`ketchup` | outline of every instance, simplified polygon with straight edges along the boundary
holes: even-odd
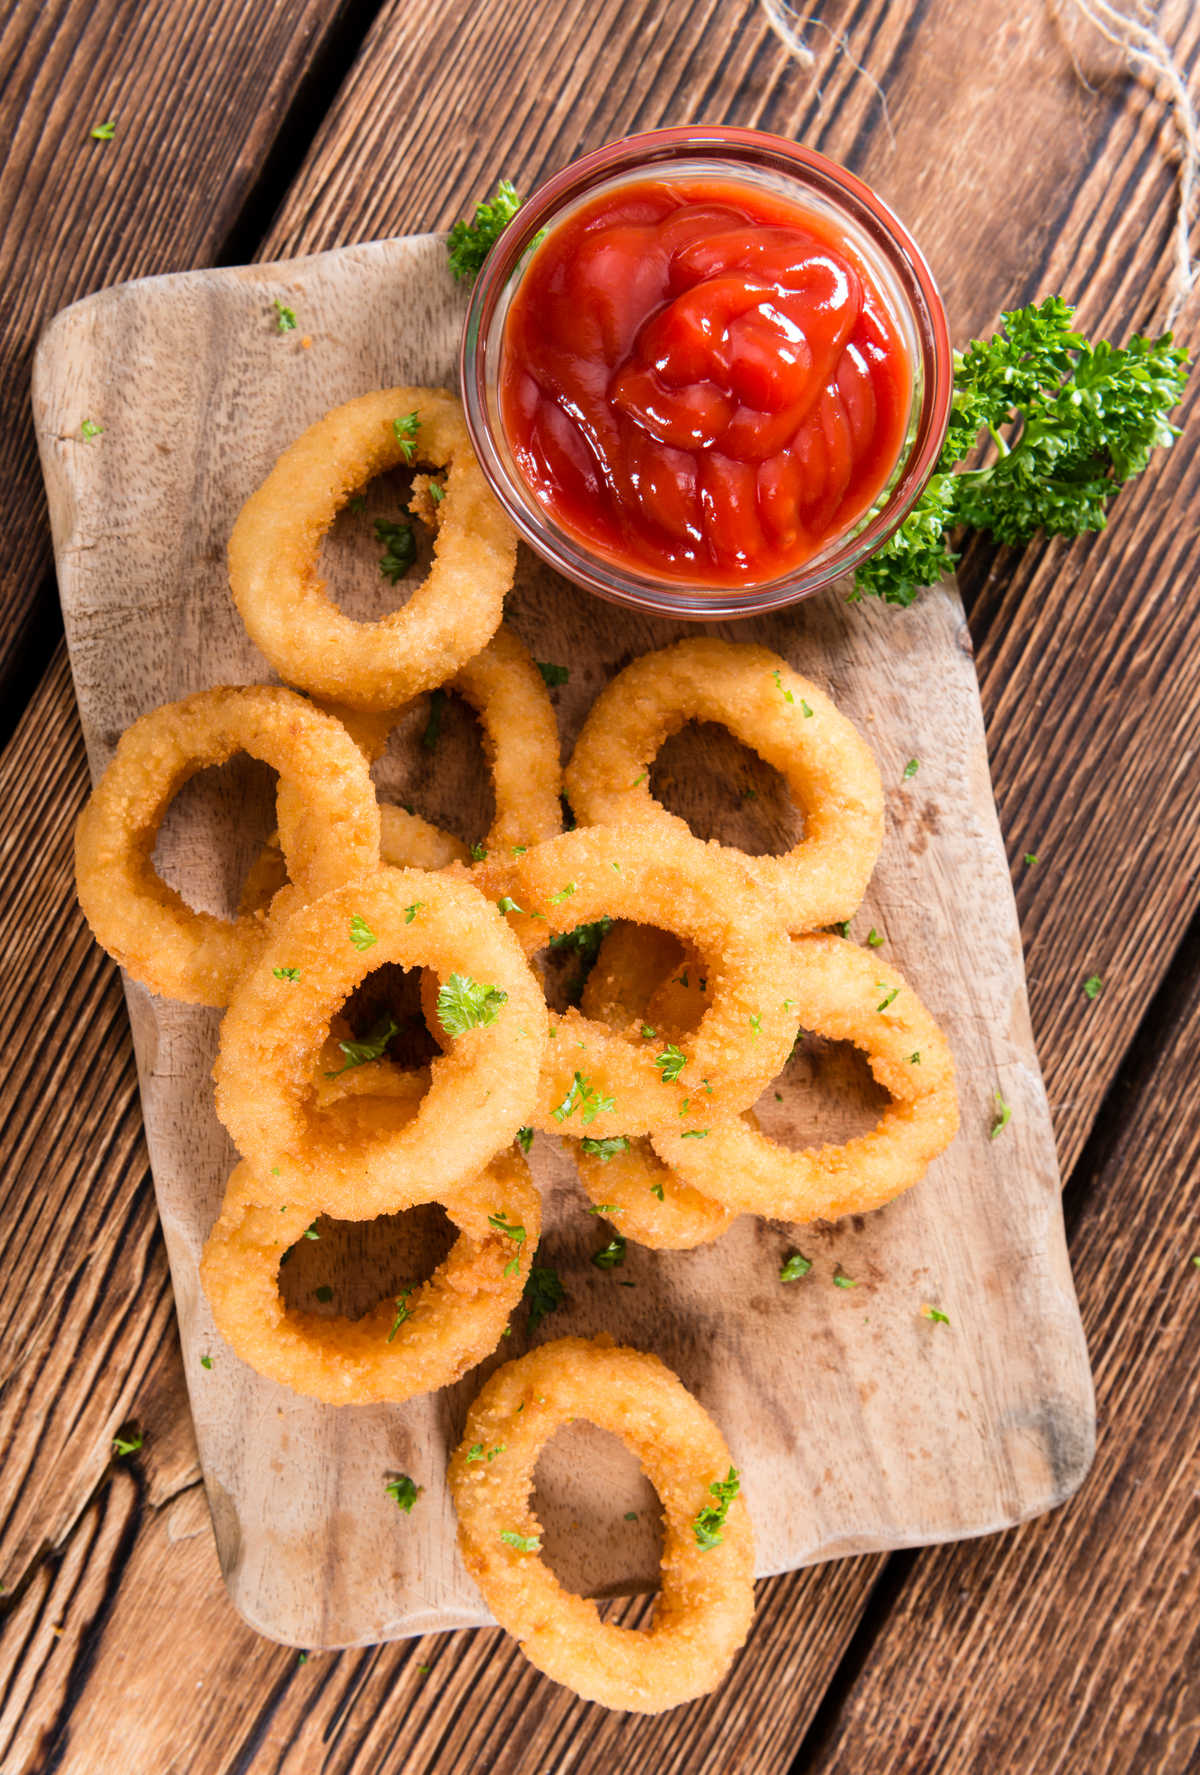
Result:
[[[909,414],[913,372],[900,330],[863,260],[833,221],[777,194],[720,179],[668,182],[642,178],[600,196],[551,229],[525,272],[506,317],[500,364],[500,401],[504,428],[522,475],[548,515],[580,542],[622,568],[684,583],[728,586],[765,582],[800,566],[867,512],[901,456]]]

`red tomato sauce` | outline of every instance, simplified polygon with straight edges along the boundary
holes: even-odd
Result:
[[[912,369],[901,331],[866,266],[832,221],[780,196],[729,181],[643,182],[629,183],[598,198],[552,229],[536,252],[515,294],[505,322],[500,363],[500,413],[519,468],[545,512],[576,539],[620,567],[684,583],[726,585],[762,583],[795,569],[856,523],[883,489],[902,452],[911,402]]]

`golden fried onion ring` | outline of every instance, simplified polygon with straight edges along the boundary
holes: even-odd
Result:
[[[487,644],[497,628],[515,565],[516,534],[486,483],[471,449],[460,405],[446,390],[404,387],[371,392],[332,410],[287,448],[238,516],[229,543],[230,582],[234,600],[252,639],[281,677],[315,695],[366,710],[394,710],[424,690],[443,684]],[[320,545],[342,504],[371,477],[411,461],[449,470],[430,574],[405,605],[375,622],[356,622],[338,610],[317,574]],[[410,431],[403,422],[415,412],[417,423]]]
[[[648,1138],[633,1136],[620,1152],[595,1144],[590,1151],[581,1140],[572,1143],[571,1154],[586,1194],[625,1237],[654,1249],[689,1249],[714,1240],[724,1233],[737,1215],[685,1184],[657,1158]],[[683,948],[668,932],[619,920],[605,934],[581,995],[580,1008],[585,1016],[620,1030],[640,1031],[647,1023],[646,1007],[660,981],[682,962]],[[693,1028],[699,1015],[682,1027]],[[659,1020],[656,1030],[667,1026]]]
[[[467,864],[470,853],[465,843],[436,825],[394,804],[384,803],[379,806],[380,828],[380,859],[386,865],[437,871],[456,863]],[[289,879],[278,833],[271,836],[247,873],[240,900],[240,911],[253,912],[266,908]]]
[[[794,1018],[782,1002],[791,949],[754,883],[720,847],[656,824],[625,829],[582,827],[539,845],[515,861],[510,892],[521,910],[509,913],[529,955],[545,945],[550,937],[609,915],[646,919],[691,943],[708,960],[713,999],[685,1048],[672,1057],[659,1039],[615,1031],[573,1009],[552,1017],[532,1126],[572,1137],[643,1133],[686,1112],[734,1113],[749,1106],[786,1061],[794,1035]]]
[[[153,869],[153,853],[160,825],[173,796],[194,773],[243,751],[273,767],[290,791],[290,818],[281,820],[282,844],[298,896],[309,899],[378,866],[380,818],[365,760],[340,724],[298,695],[279,687],[215,688],[151,711],[127,729],[77,823],[75,848],[77,889],[81,907],[98,941],[135,978],[156,993],[187,1002],[219,1006],[227,1003],[236,981],[261,951],[267,936],[262,919],[246,913],[231,921],[190,909]]]
[[[469,882],[443,874],[385,868],[300,909],[274,928],[265,952],[239,983],[222,1024],[214,1072],[217,1113],[255,1173],[256,1200],[264,1207],[305,1200],[317,1212],[363,1220],[437,1198],[486,1167],[530,1118],[546,1040],[546,1006],[517,940],[492,905]],[[386,962],[432,970],[445,982],[452,973],[507,995],[492,1006],[489,1021],[467,1028],[432,1065],[432,1084],[412,1122],[385,1135],[363,1125],[355,1097],[322,1108],[314,1080],[334,1014],[369,973]]]
[[[959,1126],[953,1062],[944,1034],[899,973],[872,953],[836,936],[816,935],[796,939],[790,989],[797,1024],[830,1040],[851,1042],[866,1053],[872,1074],[893,1100],[872,1132],[841,1144],[792,1151],[767,1138],[747,1117],[711,1121],[704,1139],[684,1138],[665,1122],[651,1136],[658,1156],[698,1191],[734,1209],[792,1223],[835,1218],[878,1208],[918,1181],[930,1163],[949,1145]]]
[[[863,738],[825,693],[765,647],[696,636],[635,660],[607,684],[586,719],[565,775],[568,798],[580,822],[622,825],[653,822],[687,832],[686,822],[667,811],[651,792],[647,773],[664,741],[691,719],[719,723],[781,773],[804,818],[803,839],[784,857],[733,854],[766,892],[787,929],[795,934],[846,920],[857,910],[879,852],[883,830],[883,795],[877,765]]]
[[[313,1218],[312,1206],[259,1206],[256,1178],[245,1162],[234,1170],[218,1220],[205,1246],[199,1271],[217,1329],[236,1354],[261,1374],[331,1405],[397,1402],[450,1385],[495,1348],[521,1296],[540,1234],[540,1200],[524,1160],[513,1148],[497,1157],[480,1176],[445,1195],[443,1206],[460,1234],[446,1258],[427,1281],[396,1299],[389,1297],[360,1319],[323,1315],[284,1305],[277,1282],[283,1253],[302,1237]],[[523,1232],[521,1244],[497,1228],[496,1219]],[[390,1112],[393,1103],[368,1096],[361,1103]],[[396,1118],[383,1116],[380,1128],[391,1126]]]
[[[743,1497],[733,1497],[716,1545],[700,1546],[695,1519],[714,1502],[709,1487],[726,1479],[733,1463],[717,1425],[659,1358],[600,1339],[565,1338],[541,1346],[492,1374],[470,1409],[461,1443],[451,1459],[448,1478],[458,1517],[460,1552],[490,1609],[535,1667],[585,1698],[617,1710],[657,1713],[707,1693],[721,1681],[748,1632],[753,1612],[753,1539]],[[555,1431],[579,1417],[617,1436],[636,1453],[663,1506],[665,1518],[661,1589],[649,1628],[635,1631],[601,1620],[594,1602],[566,1591],[539,1556],[540,1528],[530,1502],[538,1456]],[[476,1445],[497,1453],[489,1461],[469,1458]]]
[[[531,654],[511,627],[501,626],[487,646],[461,668],[445,687],[461,696],[478,714],[484,753],[492,783],[495,814],[483,847],[509,860],[515,846],[531,847],[562,830],[560,743],[556,715],[545,683]],[[399,708],[366,714],[334,704],[325,706],[346,725],[372,765],[383,755],[390,733],[403,711]]]

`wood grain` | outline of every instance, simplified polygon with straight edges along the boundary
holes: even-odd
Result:
[[[908,174],[897,180],[876,95],[817,31],[814,79],[792,69],[749,7],[606,8],[593,35],[583,10],[469,6],[446,32],[423,5],[388,10],[262,250],[264,256],[446,221],[503,171],[525,180],[610,133],[694,115],[760,123],[826,146],[872,178],[933,248],[944,214],[955,244],[934,256],[958,328],[983,326],[1001,304],[1054,286],[1085,297],[1117,334],[1161,311],[1173,189],[1160,106],[1084,33],[1069,44],[1096,90],[1086,92],[1039,4],[973,9],[967,31],[955,6],[823,6],[822,18],[848,34],[848,52],[883,80]],[[1186,590],[1196,576],[1190,551],[1162,571],[1170,544],[1194,539],[1171,519],[1161,469],[1121,501],[1107,538],[1013,555],[974,548],[960,575],[972,614],[1001,815],[1014,864],[1031,841],[1051,866],[1017,874],[1035,1027],[1052,1099],[1063,1167],[1069,1171],[1195,902],[1195,812],[1177,740],[1196,726],[1195,649]],[[100,1051],[80,1025],[64,985],[59,998],[17,997],[5,1044],[5,1073],[29,1047],[44,1059],[48,1021],[72,1083],[70,1099],[44,1103],[39,1087],[6,1105],[6,1139],[41,1117],[38,1184],[46,1203],[31,1232],[7,1212],[5,1309],[59,1287],[72,1262],[71,1218],[102,1185],[118,1214],[145,1174],[93,1136],[132,1099],[133,1069],[119,996]],[[788,1599],[767,1644],[798,1647],[781,1686],[773,1659],[745,1653],[737,1680],[690,1729],[685,1752],[669,1719],[639,1741],[648,1765],[666,1738],[698,1768],[727,1769],[722,1745],[737,1740],[741,1768],[781,1769],[841,1652],[880,1562],[868,1558],[765,1583],[759,1614]],[[210,1615],[187,1587],[180,1632],[202,1634],[235,1727],[192,1732],[194,1697],[162,1669],[174,1726],[161,1713],[164,1766],[276,1768],[309,1703],[259,1674],[253,1698],[239,1680],[243,1641],[221,1597]],[[76,804],[47,763],[65,754],[81,782],[82,754],[74,706],[60,662],[30,714],[37,741],[9,751],[0,767],[6,803],[18,811],[4,832],[8,858],[55,857]],[[492,1702],[521,1660],[497,1645],[486,1684],[478,1650],[490,1635],[438,1642],[440,1658],[461,1657],[467,1676],[431,1698],[415,1768],[447,1767],[436,1748],[458,1712],[453,1742],[487,1765],[507,1752],[493,1729]],[[389,1696],[411,1650],[401,1645],[303,1666],[298,1681],[329,1665],[339,1701],[321,1744],[289,1758],[289,1772],[324,1754],[360,1771],[378,1767],[372,1709]],[[124,1365],[135,1358],[138,1336],[111,1345],[108,1363],[74,1394],[33,1390],[16,1422],[28,1448],[55,1436],[57,1416],[95,1407],[101,1476],[108,1428],[129,1410]],[[31,922],[67,945],[78,942],[78,919],[59,874],[10,868],[4,953]],[[161,1585],[142,1563],[129,1576],[131,1603],[90,1680],[101,1685],[89,1719],[122,1719],[126,1656]],[[1074,996],[1082,940],[1121,935],[1119,994],[1086,1008]],[[555,1733],[571,1703],[544,1684],[537,1695],[553,1757],[589,1768],[589,1746],[619,1759],[623,1724],[612,1720],[580,1750]],[[1119,694],[1097,701],[1092,662],[1137,630]],[[159,11],[163,35],[148,44],[142,79],[173,90],[172,13]],[[95,1333],[83,1310],[60,1320],[67,1376]],[[800,1639],[813,1590],[842,1597],[832,1626]],[[119,239],[132,253],[153,219],[114,200]],[[1174,495],[1195,504],[1194,456],[1178,452],[1168,471]],[[1134,501],[1150,545],[1112,562]],[[34,282],[53,276],[63,242],[39,237],[32,257]],[[1160,10],[1168,38],[1188,32],[1192,9],[1172,0]],[[618,79],[595,74],[610,39],[619,53]],[[6,1499],[22,1492],[15,1458],[0,1475]],[[1112,1183],[1118,1202],[1137,1198],[1136,1175]],[[51,1490],[35,1506],[51,1517],[60,1501]],[[49,1462],[29,1474],[29,1490],[43,1486]]]
[[[1192,943],[1186,973],[1163,1005],[1163,1040],[1138,1056],[1124,1082],[1135,1107],[1092,1173],[1078,1179],[1083,1191],[1072,1231],[1072,1253],[1095,1370],[1102,1430],[1095,1467],[1078,1497],[1054,1519],[933,1559],[920,1555],[828,1734],[803,1761],[807,1775],[975,1775],[1001,1767],[1051,1774],[1123,1775],[1132,1770],[1181,1775],[1200,1761],[1200,1577],[1194,1424],[1200,1403],[1200,1274],[1195,1223],[1200,1204],[1200,1118],[1195,1105],[1195,1054],[1200,1035],[1200,945]]]
[[[6,547],[0,574],[0,709],[6,709],[5,734],[30,691],[29,674],[47,658],[57,624],[45,508],[28,411],[29,365],[37,330],[58,308],[92,288],[126,277],[211,261],[241,213],[291,98],[352,9],[305,0],[254,5],[247,0],[207,0],[201,10],[184,4],[140,5],[136,1],[16,0],[0,21],[0,129],[7,147],[0,173],[0,280],[7,296],[0,326],[0,472],[6,487]],[[93,140],[89,130],[111,119],[117,127],[111,141]],[[68,423],[74,435],[85,417],[103,424],[103,413],[72,412]]]
[[[980,1532],[1051,1506],[1077,1485],[1091,1455],[1090,1392],[1063,1247],[1052,1136],[1026,1015],[1017,927],[987,774],[977,690],[957,597],[943,589],[909,613],[861,609],[832,598],[724,631],[775,648],[827,687],[869,736],[888,786],[889,834],[861,915],[946,1027],[958,1066],[964,1129],[916,1190],[878,1215],[806,1232],[822,1285],[783,1289],[777,1278],[788,1234],[744,1216],[717,1246],[684,1254],[631,1248],[618,1285],[587,1262],[605,1238],[582,1210],[568,1150],[539,1140],[531,1160],[547,1206],[542,1252],[565,1275],[571,1304],[555,1317],[555,1332],[605,1332],[663,1355],[723,1423],[749,1496],[772,1499],[755,1529],[760,1575],[851,1552]],[[440,238],[424,236],[245,271],[198,272],[103,292],[59,316],[40,346],[33,385],[72,664],[93,771],[104,768],[120,732],[144,710],[206,686],[264,675],[229,598],[222,545],[238,509],[289,439],[342,397],[379,385],[389,364],[406,385],[450,378],[466,298],[451,282]],[[444,1459],[479,1378],[399,1408],[357,1409],[349,1442],[345,1416],[261,1381],[220,1347],[194,1270],[232,1164],[229,1145],[213,1114],[209,1080],[218,1016],[128,987],[148,1135],[218,1546],[234,1600],[253,1625],[299,1645],[358,1643],[486,1618],[454,1552]],[[637,1466],[578,1439],[542,1469],[540,1505],[563,1578],[600,1595],[653,1583],[658,1558]],[[589,601],[526,555],[506,615],[546,658],[573,662],[556,701],[566,749],[600,687],[627,659],[686,631]],[[211,824],[163,833],[159,863],[195,903],[209,905],[238,852],[248,864],[255,841],[237,797],[225,795]],[[815,1084],[794,1066],[765,1099],[774,1132],[794,1144],[847,1134],[821,1107],[836,1074],[826,1066]],[[432,771],[420,745],[392,793],[471,841],[447,732]],[[356,562],[345,546],[323,564],[354,607],[390,608],[363,518]],[[105,389],[110,403],[105,451],[82,455],[61,445],[64,403]],[[987,1293],[992,1311],[971,1336],[938,1337],[920,1309],[934,1299],[952,1315],[970,1288]],[[704,738],[673,768],[708,789],[692,805],[711,809],[721,773]],[[426,1486],[421,1511],[400,1520],[382,1482],[398,1465]],[[1002,1149],[988,1139],[997,1088],[1013,1107],[1013,1129]],[[270,317],[277,292],[302,316],[303,335],[280,337]],[[187,359],[170,364],[164,344],[184,331],[195,344]],[[730,816],[752,831],[758,811],[733,791]],[[858,1283],[852,1297],[830,1285],[835,1262]],[[911,785],[902,776],[913,754],[928,761]]]

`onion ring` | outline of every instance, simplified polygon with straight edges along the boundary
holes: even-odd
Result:
[[[258,1372],[308,1396],[336,1405],[400,1401],[450,1385],[497,1347],[511,1312],[520,1300],[540,1232],[540,1201],[523,1158],[513,1149],[494,1159],[484,1173],[446,1196],[443,1204],[460,1237],[428,1281],[394,1299],[390,1297],[359,1319],[322,1315],[283,1305],[277,1276],[284,1252],[301,1238],[314,1217],[311,1206],[258,1207],[255,1174],[243,1161],[232,1174],[220,1216],[204,1248],[199,1271],[217,1329],[234,1352]],[[396,1106],[385,1099],[365,1097],[362,1104],[392,1112]],[[521,1244],[496,1228],[498,1220],[521,1231]],[[394,1126],[395,1115],[380,1117],[381,1130]]]
[[[571,1151],[582,1186],[592,1202],[628,1238],[654,1249],[690,1249],[715,1240],[726,1231],[737,1215],[679,1180],[657,1157],[647,1137],[622,1137],[625,1147],[605,1151],[601,1142],[574,1141]],[[593,968],[584,986],[580,1008],[586,1016],[618,1030],[639,1029],[646,1024],[647,1005],[662,977],[681,964],[683,949],[676,937],[654,928],[619,920],[605,933]],[[655,1027],[666,1031],[665,1022],[656,1018]],[[698,1015],[683,1026],[690,1030],[698,1020]]]
[[[628,1138],[624,1149],[605,1155],[581,1141],[573,1143],[571,1153],[586,1195],[624,1237],[653,1249],[684,1250],[710,1243],[722,1235],[738,1216],[738,1210],[725,1207],[684,1182],[658,1158],[648,1137]]]
[[[533,1127],[570,1136],[639,1135],[680,1114],[684,1102],[729,1115],[748,1107],[784,1063],[794,1038],[794,1018],[785,1007],[778,987],[789,971],[790,947],[755,885],[717,845],[655,825],[625,829],[582,827],[537,846],[516,861],[511,890],[518,904],[508,912],[528,954],[536,953],[554,935],[606,916],[645,918],[690,942],[711,961],[713,1000],[684,1051],[640,1034],[618,1033],[574,1010],[552,1015]]]
[[[944,1034],[899,973],[865,949],[833,936],[815,935],[795,940],[791,990],[798,1025],[829,1039],[850,1041],[866,1053],[872,1074],[893,1099],[873,1131],[838,1146],[826,1145],[794,1151],[773,1142],[744,1117],[710,1123],[704,1139],[689,1139],[663,1124],[651,1134],[659,1157],[697,1190],[731,1208],[778,1220],[800,1223],[875,1210],[915,1184],[953,1138],[959,1125],[953,1062]]]
[[[802,840],[784,857],[733,854],[766,893],[789,931],[799,933],[846,920],[857,910],[879,852],[883,831],[883,796],[877,765],[863,738],[825,693],[765,647],[695,636],[635,660],[606,686],[587,717],[566,771],[567,795],[580,822],[625,825],[650,821],[684,831],[691,830],[655,798],[647,782],[650,767],[666,738],[692,719],[718,722],[782,774],[805,819]]]
[[[502,625],[488,644],[449,681],[446,688],[462,696],[479,716],[483,748],[492,782],[495,813],[482,848],[509,861],[516,847],[530,847],[562,831],[562,774],[557,720],[545,683],[529,651],[511,628]],[[323,705],[344,722],[372,765],[383,754],[390,733],[403,712],[400,708],[367,714],[335,705]],[[415,856],[406,860],[424,867],[442,867],[444,863],[420,863]]]
[[[385,865],[437,871],[456,863],[466,864],[469,857],[468,847],[452,834],[394,804],[384,803],[379,806],[380,828],[380,859]],[[265,909],[288,881],[288,873],[278,834],[273,834],[248,871],[242,890],[239,909],[243,912],[256,912]]]
[[[288,447],[237,517],[229,544],[230,585],[249,635],[280,676],[313,694],[365,710],[391,710],[452,677],[495,633],[515,567],[516,533],[489,490],[471,449],[459,403],[445,390],[404,387],[371,392],[329,412]],[[341,505],[372,476],[414,460],[449,471],[430,573],[404,606],[375,622],[355,622],[337,609],[317,575],[319,548]],[[415,413],[411,430],[403,422]]]
[[[274,924],[265,952],[239,983],[223,1021],[214,1072],[217,1113],[255,1173],[258,1204],[267,1207],[300,1200],[341,1219],[366,1219],[435,1199],[486,1167],[529,1119],[545,1045],[547,1012],[540,990],[515,938],[491,904],[470,883],[444,874],[385,868],[296,911],[285,924]],[[360,1125],[353,1096],[322,1109],[314,1080],[333,1015],[362,980],[384,962],[434,970],[444,982],[459,974],[484,1005],[483,1014],[432,1065],[432,1084],[412,1122],[383,1136]]]
[[[190,908],[153,868],[153,851],[163,816],[178,790],[194,773],[243,751],[273,767],[291,791],[289,820],[281,820],[283,851],[299,898],[312,898],[378,866],[380,831],[377,803],[363,757],[339,723],[293,692],[278,687],[250,686],[208,690],[143,715],[125,733],[78,821],[75,844],[78,901],[97,939],[128,973],[154,992],[186,1002],[218,1006],[227,1003],[237,980],[264,947],[267,935],[262,918],[245,913],[232,922]]]
[[[753,1612],[753,1537],[744,1499],[733,1495],[715,1541],[705,1546],[697,1519],[713,1505],[713,1487],[733,1475],[729,1452],[717,1425],[659,1358],[600,1339],[565,1338],[539,1347],[491,1375],[468,1413],[463,1439],[450,1462],[448,1478],[458,1517],[460,1554],[492,1612],[537,1668],[582,1696],[617,1710],[656,1713],[707,1693],[721,1681],[748,1632]],[[530,1504],[537,1459],[555,1430],[579,1417],[617,1436],[636,1453],[665,1510],[661,1591],[648,1629],[630,1630],[601,1620],[595,1602],[565,1591],[538,1554],[541,1530]],[[470,1458],[477,1447],[497,1451],[491,1459]]]

